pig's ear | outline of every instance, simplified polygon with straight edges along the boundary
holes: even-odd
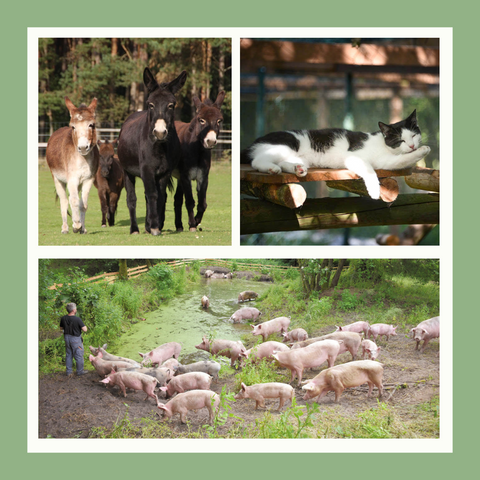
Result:
[[[94,353],[94,347],[93,346],[89,346],[90,351],[93,353]]]
[[[425,335],[426,333],[428,336],[428,331],[426,329],[422,329]]]
[[[253,325],[250,326],[254,329],[256,327]]]
[[[116,372],[115,368],[117,368],[114,364],[114,368],[113,366],[111,373],[110,371],[110,374],[115,374]]]
[[[162,410],[166,410],[166,408],[164,404],[159,403],[158,405],[157,403],[157,407]]]
[[[102,348],[105,350],[107,349],[107,343],[105,343]]]
[[[377,347],[377,351],[380,351],[381,349],[381,347]]]
[[[242,390],[246,390],[246,386],[242,381],[241,386]]]
[[[97,355],[98,358],[102,358],[103,356],[102,352],[100,350]]]
[[[143,358],[144,356],[144,354],[140,352],[138,352],[141,357]]]
[[[105,383],[105,384],[109,383],[109,378],[104,378],[106,379],[100,380],[100,383]]]
[[[160,387],[160,390],[166,392],[167,391],[167,387]]]

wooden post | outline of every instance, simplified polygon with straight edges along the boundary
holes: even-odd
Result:
[[[292,209],[300,207],[303,205],[306,199],[307,195],[304,188],[299,184],[268,184],[244,181],[241,181],[241,193],[253,196]]]
[[[357,179],[359,180],[327,181],[326,183],[329,187],[365,196],[369,196],[363,179]],[[395,201],[399,193],[399,189],[397,181],[392,178],[379,178],[380,188],[380,196],[383,201],[391,203],[391,202]]]

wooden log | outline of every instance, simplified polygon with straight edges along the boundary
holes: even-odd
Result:
[[[308,199],[302,208],[294,211],[265,201],[245,199],[241,201],[241,234],[339,228],[366,226],[418,224],[439,224],[439,194],[403,194],[398,196],[396,202],[391,205],[364,197]]]
[[[311,168],[305,177],[297,177],[296,175],[287,173],[274,174],[262,173],[254,169],[249,165],[240,165],[240,179],[256,183],[265,183],[276,184],[295,183],[315,181],[327,181],[344,180],[359,179],[359,177],[351,171],[346,169],[329,169]],[[412,168],[398,170],[376,170],[378,178],[385,178],[410,175],[412,172]]]
[[[405,182],[412,188],[435,192],[439,192],[439,170],[425,168],[419,167],[415,167],[412,171],[412,175],[405,176]]]
[[[292,209],[300,207],[303,205],[306,199],[307,195],[304,188],[299,183],[287,184],[270,184],[251,182],[243,180],[241,183],[241,193],[253,196]]]
[[[363,179],[356,180],[334,181],[327,181],[326,183],[329,187],[365,196],[369,196]],[[397,199],[399,192],[398,182],[392,178],[379,178],[380,188],[380,196],[383,201],[390,203]]]
[[[376,240],[377,244],[382,245],[416,245],[437,225],[433,224],[426,224],[422,225],[410,225],[404,230],[400,236],[394,235],[377,235]]]

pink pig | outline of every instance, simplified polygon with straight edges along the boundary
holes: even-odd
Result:
[[[182,423],[186,423],[186,416],[189,410],[198,410],[205,407],[209,412],[209,422],[212,422],[214,414],[213,409],[218,409],[220,402],[220,397],[215,392],[208,390],[192,390],[184,393],[180,393],[166,404],[158,403],[158,408],[163,411],[166,417],[171,418],[174,414],[179,413],[180,417]]]
[[[368,332],[368,330],[370,326],[368,322],[364,321],[359,321],[348,325],[342,326],[336,326],[336,331],[347,331],[359,333],[363,332],[366,336]]]
[[[306,392],[304,396],[304,400],[308,400],[317,396],[316,403],[329,391],[335,391],[335,402],[338,402],[343,391],[347,388],[355,387],[367,383],[369,387],[369,391],[367,397],[371,395],[374,385],[378,388],[380,398],[383,393],[383,387],[382,383],[383,373],[383,367],[380,363],[369,360],[355,361],[340,365],[324,370],[301,388]]]
[[[283,341],[284,343],[294,341],[303,341],[308,339],[308,334],[305,330],[301,328],[297,328],[297,329],[292,330],[289,332],[283,333],[284,340]]]
[[[202,307],[206,309],[209,308],[209,298],[205,295],[201,298]]]
[[[328,366],[332,367],[340,350],[340,344],[343,341],[328,340],[324,340],[312,344],[306,347],[284,352],[275,352],[273,356],[281,366],[291,371],[291,383],[298,375],[298,384],[300,387],[304,369],[318,367],[326,361],[328,361]]]
[[[366,354],[369,360],[375,360],[378,356],[381,349],[381,347],[379,347],[373,342],[369,340],[363,340],[361,344],[362,348],[362,358],[365,359]]]
[[[255,360],[259,360],[263,358],[267,358],[271,360],[274,360],[272,355],[274,351],[281,352],[290,350],[287,346],[282,343],[274,341],[267,341],[250,349],[240,355],[246,358],[250,358],[251,355]]]
[[[116,372],[113,369],[110,374],[105,379],[100,381],[100,382],[107,384],[118,385],[126,398],[126,388],[129,388],[137,390],[143,390],[147,395],[145,399],[146,401],[149,396],[155,399],[155,400],[158,405],[158,398],[154,391],[157,384],[157,379],[151,376],[136,372],[124,371]]]
[[[89,359],[92,364],[99,375],[102,377],[109,374],[113,370],[124,368],[132,368],[133,366],[132,364],[127,362],[121,361],[108,361],[103,359],[103,355],[100,351],[96,357],[89,355]]]
[[[202,343],[194,347],[209,352],[214,355],[221,355],[231,359],[231,366],[234,367],[235,362],[239,359],[240,355],[246,351],[244,346],[241,341],[235,341],[220,339],[214,340],[211,344],[209,339],[204,336],[202,339]]]
[[[286,333],[290,324],[291,317],[279,317],[274,319],[260,324],[255,326],[252,325],[253,330],[252,333],[254,335],[261,335],[264,342],[268,336],[276,332],[281,333]]]
[[[95,357],[100,352],[102,353],[103,357],[104,360],[109,361],[122,361],[126,362],[131,363],[133,367],[135,367],[140,368],[140,364],[134,360],[114,355],[106,351],[107,345],[108,344],[104,344],[103,347],[99,347],[97,348],[90,346],[89,347],[89,348]]]
[[[367,337],[370,338],[373,334],[374,341],[376,342],[378,336],[385,336],[388,342],[390,336],[395,336],[397,335],[396,331],[395,331],[397,327],[393,327],[392,325],[379,323],[371,325],[368,331]]]
[[[166,360],[172,357],[177,359],[179,356],[182,347],[181,344],[174,342],[169,342],[158,347],[146,354],[139,352],[140,356],[142,356],[143,360],[141,363],[142,367],[147,361],[150,361],[152,365],[158,364],[159,365],[163,363]]]
[[[261,314],[261,313],[257,308],[251,307],[247,307],[237,310],[230,318],[233,322],[234,323],[239,323],[243,321],[244,320],[250,320],[257,321],[257,320]]]
[[[175,377],[170,381],[166,387],[160,387],[160,390],[166,392],[166,398],[172,396],[176,393],[183,393],[190,390],[209,390],[211,385],[212,377],[206,373],[200,372],[193,372],[187,373]]]
[[[295,393],[294,388],[288,384],[275,382],[260,384],[255,384],[247,387],[242,381],[240,392],[234,396],[235,400],[246,398],[250,398],[256,401],[255,410],[259,407],[265,408],[265,398],[279,398],[279,403],[278,410],[280,410],[284,404],[285,400],[293,400]]]
[[[417,325],[417,327],[411,329],[409,333],[412,335],[412,339],[416,341],[416,350],[418,350],[420,342],[423,340],[423,344],[420,350],[422,354],[426,346],[432,338],[439,338],[440,332],[440,323],[439,316],[429,319],[424,321]]]

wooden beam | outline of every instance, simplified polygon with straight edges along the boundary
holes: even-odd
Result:
[[[285,173],[275,174],[263,173],[254,169],[249,165],[244,164],[240,166],[240,179],[252,182],[259,183],[280,184],[316,181],[327,181],[344,180],[359,179],[360,177],[349,170],[345,169],[329,169],[311,168],[305,177],[298,177],[293,174]],[[412,172],[412,168],[397,170],[376,170],[377,176],[381,178],[410,175]]]
[[[326,181],[328,187],[337,189],[364,196],[369,196],[363,178],[358,180],[334,181]],[[380,196],[383,201],[390,203],[397,199],[399,192],[398,182],[392,178],[382,178],[379,180],[380,184]]]
[[[439,192],[440,183],[439,176],[439,170],[432,169],[419,167],[415,167],[412,171],[412,175],[405,176],[405,182],[412,188],[435,192]]]
[[[301,207],[305,202],[307,195],[305,190],[299,183],[289,184],[270,184],[250,182],[243,180],[241,183],[240,191],[244,194],[253,196],[292,209]]]
[[[399,196],[393,205],[388,205],[380,201],[364,197],[308,199],[302,208],[296,210],[292,210],[261,200],[249,200],[245,199],[241,201],[241,234],[324,229],[366,226],[415,224],[439,224],[439,194],[404,194]]]

